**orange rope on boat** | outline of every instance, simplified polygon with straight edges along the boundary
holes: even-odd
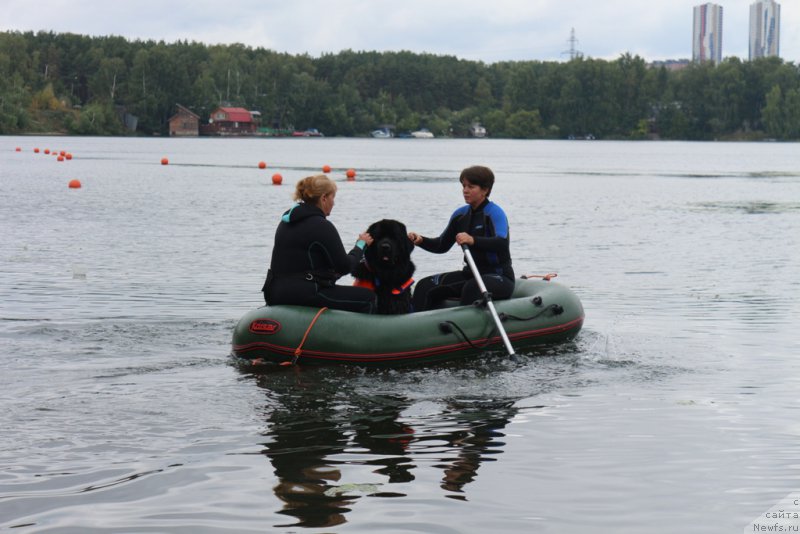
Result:
[[[323,312],[329,308],[327,307],[321,307],[318,311],[312,320],[307,328],[301,341],[297,347],[294,352],[294,356],[291,362],[282,362],[281,365],[294,365],[302,354],[302,348],[309,334],[317,320]]]
[[[534,274],[528,274],[523,276],[522,278],[526,279],[533,278],[541,278],[545,281],[548,281],[558,276],[558,274],[556,273],[549,273],[544,275]]]

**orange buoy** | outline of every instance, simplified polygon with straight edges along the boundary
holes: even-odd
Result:
[[[57,161],[61,162],[65,161],[65,157],[61,155],[58,155],[57,160]]]
[[[73,188],[78,189],[76,188],[81,188],[81,182],[77,179],[73,179],[68,183],[69,188]]]
[[[65,156],[66,159],[68,160],[72,160],[73,157],[71,153],[67,153]]]
[[[38,148],[34,148],[34,153],[38,153],[37,154],[40,152],[40,149]]]
[[[346,174],[348,181],[352,181],[355,180],[356,175],[356,171],[353,169],[348,169],[346,172]]]
[[[273,185],[281,185],[282,183],[283,178],[281,174],[279,173],[275,173],[272,177],[272,181]]]
[[[330,173],[331,171],[331,167],[328,165],[324,165],[322,168],[323,173]]]
[[[66,155],[66,151],[62,150],[59,153],[60,156],[64,156]]]
[[[161,160],[161,165],[168,165],[169,163],[169,162],[168,158],[164,157]]]
[[[16,147],[15,151],[17,152],[21,152],[21,147]]]
[[[45,154],[49,155],[50,153],[50,149],[46,149],[44,150],[44,154]]]
[[[262,161],[258,163],[258,168],[261,169],[265,169],[267,165],[266,164],[264,161]]]

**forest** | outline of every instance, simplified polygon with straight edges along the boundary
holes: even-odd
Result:
[[[315,57],[287,54],[240,44],[214,45],[183,41],[174,42],[130,40],[116,36],[95,37],[53,32],[0,32],[0,134],[61,133],[80,135],[168,135],[168,121],[180,103],[207,121],[211,110],[224,104],[260,112],[264,126],[286,129],[317,128],[327,136],[365,136],[381,125],[392,124],[398,132],[426,127],[439,136],[465,137],[473,123],[481,122],[491,137],[532,139],[592,136],[597,139],[673,139],[677,140],[758,139],[795,140],[800,138],[800,70],[794,64],[775,57],[746,62],[731,56],[719,64],[693,63],[678,71],[649,65],[642,57],[625,54],[612,61],[580,57],[561,62],[529,61],[486,63],[449,56],[408,52],[343,51]],[[135,130],[127,129],[120,117],[128,114],[138,118]]]

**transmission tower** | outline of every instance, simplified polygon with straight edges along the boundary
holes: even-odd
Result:
[[[562,52],[564,54],[569,54],[570,60],[574,60],[577,57],[581,57],[582,53],[576,49],[576,45],[578,41],[575,36],[574,26],[571,30],[570,37],[567,41],[570,45],[569,50]]]

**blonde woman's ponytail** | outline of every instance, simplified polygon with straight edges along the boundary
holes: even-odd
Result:
[[[331,180],[325,174],[321,174],[306,177],[297,182],[293,198],[295,201],[313,204],[317,204],[319,200],[323,195],[335,192],[337,189],[336,183]]]

